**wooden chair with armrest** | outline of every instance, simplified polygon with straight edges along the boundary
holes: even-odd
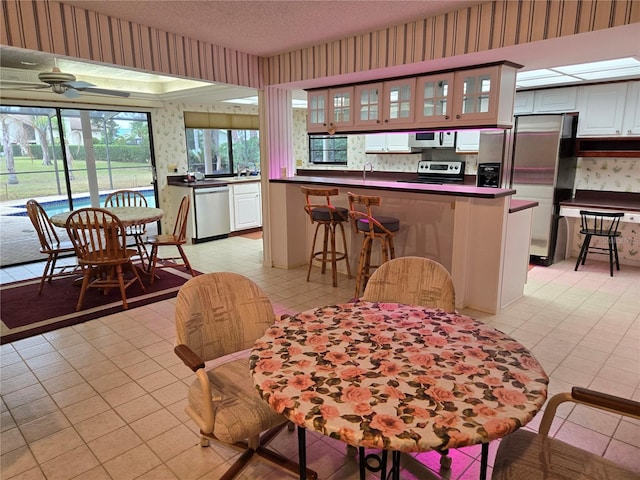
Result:
[[[492,480],[511,480],[515,479],[538,480],[548,479],[559,480],[637,480],[640,476],[640,472],[632,472],[601,456],[548,436],[558,406],[565,402],[573,402],[640,420],[640,402],[635,401],[575,386],[570,393],[560,393],[550,399],[545,409],[538,433],[522,429],[517,430],[501,440],[494,464]]]
[[[147,241],[151,246],[151,252],[149,265],[149,269],[152,285],[155,280],[155,270],[158,268],[166,268],[185,267],[193,277],[195,273],[182,246],[187,243],[187,238],[186,234],[188,215],[190,204],[189,196],[185,195],[182,199],[178,211],[172,234],[155,235],[147,237]],[[169,257],[159,257],[159,249],[162,247],[169,247],[174,246],[177,248],[179,256]],[[182,263],[178,262],[180,259]]]
[[[75,254],[75,249],[73,243],[69,241],[61,241],[44,208],[34,199],[27,200],[26,207],[28,216],[37,233],[40,244],[40,252],[47,255],[47,259],[39,286],[38,295],[40,295],[44,286],[45,280],[50,283],[54,275],[67,275],[75,273],[79,269],[78,265],[68,266],[56,266],[59,255],[71,254]]]
[[[86,291],[90,288],[103,289],[105,296],[111,288],[118,288],[120,292],[124,309],[128,308],[126,293],[126,289],[136,282],[145,290],[137,270],[130,259],[137,254],[136,250],[127,248],[126,232],[120,220],[113,214],[105,209],[97,208],[84,208],[72,212],[67,221],[66,228],[75,248],[78,261],[83,273],[82,285],[76,310],[80,311]],[[124,272],[131,272],[131,276],[125,280]]]
[[[146,198],[141,192],[133,190],[119,190],[113,192],[106,197],[105,202],[105,207],[147,207],[148,205]],[[134,244],[143,267],[146,261],[148,263],[150,258],[145,246],[143,237],[146,233],[146,224],[134,225],[125,227],[127,236],[134,238]]]
[[[229,480],[234,478],[254,459],[262,460],[294,475],[299,474],[299,465],[267,448],[267,444],[287,425],[287,419],[273,410],[259,395],[251,378],[248,354],[243,356],[233,355],[232,359],[208,368],[205,363],[250,349],[256,341],[275,320],[275,314],[271,303],[266,295],[253,281],[237,273],[221,272],[200,275],[191,279],[182,286],[177,296],[175,315],[177,336],[175,352],[185,364],[196,374],[189,390],[187,413],[196,423],[202,436],[200,446],[208,446],[210,439],[243,452],[220,480]],[[306,476],[309,480],[317,478],[317,473],[307,469]]]

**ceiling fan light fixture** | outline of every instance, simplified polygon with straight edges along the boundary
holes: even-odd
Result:
[[[68,88],[64,85],[59,83],[54,83],[56,84],[51,84],[52,91],[55,93],[60,94],[64,94],[67,89]]]

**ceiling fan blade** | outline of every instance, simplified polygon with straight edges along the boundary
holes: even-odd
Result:
[[[6,81],[4,80],[0,82],[2,88],[13,89],[34,89],[49,88],[49,84],[39,83],[29,83],[17,81]]]
[[[76,90],[78,90],[82,92],[99,94],[104,95],[118,96],[119,97],[128,98],[131,94],[128,92],[113,90],[97,88],[87,87],[80,87]]]
[[[63,94],[65,97],[71,99],[76,98],[80,96],[80,92],[72,88],[66,88]]]
[[[78,89],[92,87],[96,86],[95,85],[86,81],[76,80],[77,81],[65,82],[64,85],[69,87],[71,88]]]

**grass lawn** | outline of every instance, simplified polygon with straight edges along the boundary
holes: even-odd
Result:
[[[55,165],[43,166],[41,159],[32,159],[28,157],[15,157],[15,170],[18,183],[10,184],[5,161],[0,163],[0,201],[19,200],[37,197],[66,195],[66,186],[62,161],[57,160]],[[110,169],[106,161],[97,161],[97,171],[99,191],[147,186],[151,186],[152,178],[151,164],[110,161]],[[87,176],[86,165],[84,161],[74,160],[71,184],[72,193],[84,193],[89,191]]]

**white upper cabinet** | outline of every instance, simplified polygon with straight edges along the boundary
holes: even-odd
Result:
[[[580,87],[578,110],[579,110],[578,127],[578,136],[617,136],[623,134],[623,122],[627,89],[627,83],[612,83],[599,85],[589,85]]]
[[[365,153],[411,153],[411,149],[409,143],[409,134],[405,133],[378,133],[376,134],[369,134],[365,135]]]
[[[326,132],[328,128],[328,90],[316,90],[307,93],[307,128],[308,132]]]
[[[522,91],[516,92],[514,100],[514,115],[523,114],[529,114],[534,112],[534,101],[535,91],[531,90],[526,91]]]
[[[628,83],[627,97],[623,122],[623,134],[636,136],[640,135],[640,81],[634,81]]]
[[[453,90],[454,72],[442,74],[426,76],[417,78],[416,91],[417,104],[416,109],[416,124],[420,126],[441,126],[450,123],[451,119],[451,112],[452,104],[451,99]]]
[[[479,151],[480,130],[460,130],[456,132],[456,153],[473,153]]]
[[[578,87],[567,87],[565,88],[559,88],[539,90],[535,92],[534,110],[536,113],[559,112],[571,112],[576,110],[576,103]]]

